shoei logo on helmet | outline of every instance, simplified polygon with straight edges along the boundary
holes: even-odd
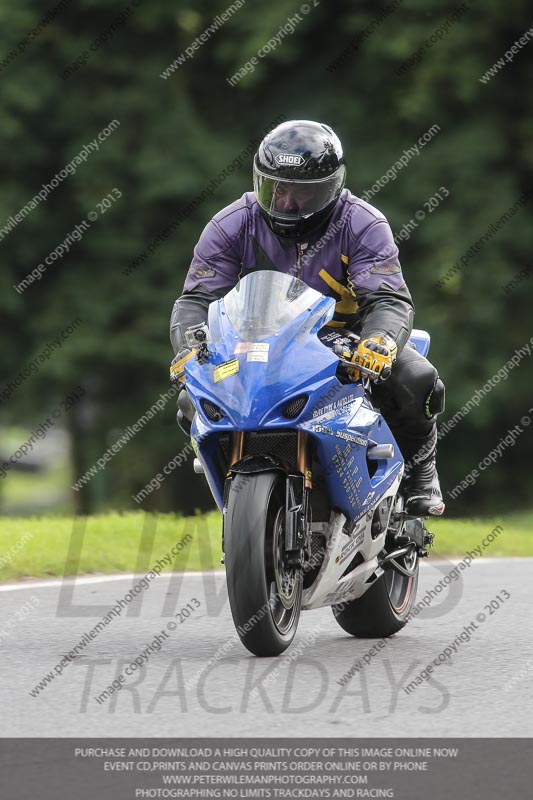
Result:
[[[283,165],[290,165],[299,166],[303,164],[305,160],[302,155],[283,153],[278,153],[275,158],[278,164]]]

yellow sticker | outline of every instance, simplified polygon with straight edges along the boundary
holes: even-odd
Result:
[[[220,364],[214,368],[214,382],[216,383],[221,381],[235,374],[239,371],[239,360],[235,358]]]

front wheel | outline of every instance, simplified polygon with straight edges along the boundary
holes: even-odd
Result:
[[[378,638],[391,636],[406,625],[416,599],[419,564],[417,554],[415,550],[411,557],[403,561],[404,572],[399,572],[392,566],[387,565],[384,572],[360,598],[332,607],[336,621],[347,633],[360,638]]]
[[[258,656],[277,656],[291,644],[297,629],[301,607],[303,586],[301,570],[287,567],[284,560],[285,538],[285,476],[279,472],[262,472],[254,474],[237,474],[232,478],[224,522],[224,543],[227,587],[232,615],[239,637],[248,650]]]

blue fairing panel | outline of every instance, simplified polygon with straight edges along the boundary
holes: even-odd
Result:
[[[429,351],[430,345],[430,335],[426,331],[419,329],[413,329],[409,341],[414,345],[416,350],[422,355],[426,357]]]
[[[234,431],[255,432],[306,431],[314,442],[313,450],[331,507],[339,510],[351,521],[372,508],[397,479],[403,467],[403,460],[389,427],[379,412],[373,408],[362,381],[343,383],[337,378],[338,357],[318,339],[317,333],[334,316],[334,300],[316,293],[305,296],[306,302],[301,312],[288,319],[278,328],[269,329],[259,315],[256,332],[254,315],[247,317],[245,303],[239,323],[251,331],[244,340],[230,319],[224,299],[214,302],[209,308],[209,357],[205,364],[191,358],[185,366],[187,387],[197,411],[192,424],[191,435],[193,446],[204,468],[205,475],[218,506],[222,508],[224,483],[227,473],[227,459],[221,458],[220,437]],[[366,452],[376,444],[393,444],[393,457],[369,462]],[[429,335],[422,331],[414,331],[413,339],[418,351],[425,355],[429,347]],[[296,416],[287,414],[287,405],[297,400],[304,403]],[[207,412],[215,405],[220,413],[214,422]],[[249,276],[242,281],[260,280]]]

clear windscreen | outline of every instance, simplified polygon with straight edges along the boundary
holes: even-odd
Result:
[[[224,298],[224,307],[229,320],[241,338],[246,341],[257,341],[272,335],[277,332],[293,319],[297,317],[319,300],[322,296],[319,292],[309,287],[303,281],[283,273],[272,271],[258,271],[243,277],[239,282]]]

